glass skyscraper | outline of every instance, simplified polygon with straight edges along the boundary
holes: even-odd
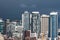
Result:
[[[22,25],[24,28],[24,30],[30,30],[30,13],[27,11],[25,11],[22,15]]]
[[[51,12],[50,15],[50,32],[51,40],[57,40],[57,36],[58,34],[57,35],[58,31],[57,32],[58,28],[58,12]]]
[[[40,16],[39,12],[34,11],[33,13],[32,11],[32,21],[31,24],[32,22],[31,26],[32,24],[31,29],[32,32],[36,32],[37,34],[38,35],[39,35],[41,30],[40,27]]]
[[[0,20],[0,31],[3,35],[4,31],[4,22],[1,18]]]

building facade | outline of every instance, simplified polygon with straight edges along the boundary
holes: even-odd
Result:
[[[4,33],[4,22],[1,18],[0,20],[0,31],[3,35]]]
[[[50,29],[51,31],[50,32],[51,40],[59,40],[57,39],[58,33],[58,12],[51,12],[50,15]]]
[[[41,14],[41,33],[46,33],[47,34],[48,33],[49,21],[49,15],[47,15],[43,14],[42,16]]]
[[[38,35],[39,35],[41,30],[40,27],[40,16],[39,12],[34,11],[32,12],[32,16],[31,27],[31,32],[36,32],[37,34]]]
[[[27,11],[25,11],[22,15],[22,25],[24,28],[24,30],[30,30],[30,13]]]

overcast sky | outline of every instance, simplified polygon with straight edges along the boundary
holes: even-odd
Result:
[[[40,14],[48,14],[52,11],[58,11],[59,13],[59,17],[60,15],[60,0],[0,0],[0,17],[5,18],[3,19],[9,18],[13,20],[14,19],[20,19],[21,18],[21,14],[25,11],[28,10],[29,12],[34,11],[40,11]],[[59,25],[60,23],[60,22],[59,20]],[[60,20],[60,16],[59,19]]]

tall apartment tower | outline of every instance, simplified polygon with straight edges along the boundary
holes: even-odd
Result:
[[[49,21],[49,15],[47,15],[43,14],[42,16],[41,14],[41,33],[46,33],[47,34],[48,33]]]
[[[22,25],[24,28],[24,30],[30,30],[30,13],[27,11],[25,11],[22,15]]]
[[[9,23],[10,25],[10,19],[6,19],[5,24],[5,28],[7,34],[7,30]]]
[[[5,27],[4,22],[2,19],[3,18],[0,18],[0,31],[3,35],[4,33],[4,25]]]
[[[38,11],[33,11],[32,14],[32,19],[31,26],[32,24],[31,28],[31,32],[37,33],[37,36],[40,35],[40,30],[41,32],[40,27],[40,15]]]
[[[59,40],[57,39],[58,31],[58,12],[51,12],[50,15],[50,32],[51,40]]]

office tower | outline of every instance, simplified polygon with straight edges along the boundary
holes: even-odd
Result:
[[[27,11],[25,11],[22,15],[22,25],[24,28],[24,32],[26,30],[30,30],[30,13]]]
[[[5,35],[7,32],[7,27],[10,23],[10,19],[6,19],[5,21],[5,25],[4,29]]]
[[[36,32],[38,37],[40,34],[41,29],[40,28],[40,15],[38,11],[33,11],[32,13],[32,17],[31,28],[31,32]]]
[[[49,15],[47,15],[43,14],[42,16],[41,14],[41,33],[46,33],[47,34],[48,33],[49,21]]]
[[[2,18],[0,18],[0,31],[3,35],[4,33],[4,20],[3,22]]]
[[[52,40],[59,40],[57,39],[58,33],[58,12],[51,12],[50,15],[50,31],[51,35],[50,33],[51,39]]]

